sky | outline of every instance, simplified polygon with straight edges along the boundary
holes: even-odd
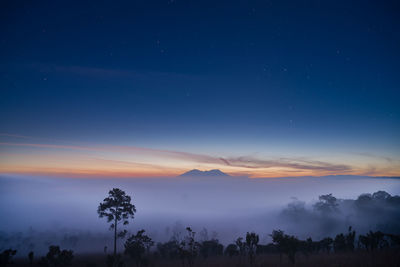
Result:
[[[264,177],[342,175],[400,176],[400,83],[399,66],[400,54],[399,3],[392,1],[170,1],[96,1],[91,3],[42,1],[1,1],[0,11],[0,174],[28,174],[73,177],[163,177],[175,176],[191,169],[219,169],[235,176]]]

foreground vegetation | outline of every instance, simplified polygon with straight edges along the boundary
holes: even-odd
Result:
[[[99,218],[105,217],[110,224],[114,239],[113,253],[108,255],[105,247],[104,254],[84,255],[75,255],[72,250],[64,249],[52,244],[44,257],[35,258],[34,251],[30,251],[25,258],[14,259],[17,251],[11,248],[2,251],[0,255],[0,265],[55,267],[74,266],[84,266],[88,267],[101,266],[113,267],[132,266],[140,267],[149,266],[252,266],[395,266],[400,266],[400,235],[386,233],[379,231],[371,231],[366,234],[357,235],[355,230],[349,227],[347,232],[337,234],[334,238],[328,237],[317,240],[310,238],[302,240],[281,230],[274,230],[270,235],[272,242],[268,244],[259,244],[259,234],[250,231],[243,237],[238,237],[235,242],[225,246],[216,238],[198,240],[196,233],[188,226],[183,237],[173,236],[168,242],[156,244],[146,233],[144,229],[140,230],[136,233],[128,235],[127,230],[121,228],[129,223],[129,219],[133,219],[136,208],[131,202],[131,198],[122,190],[114,188],[98,207]],[[317,204],[317,208],[327,211],[336,208],[336,199],[330,195],[321,196]],[[378,199],[386,199],[398,201],[398,197],[392,197],[384,192],[378,192],[370,197]],[[123,253],[117,253],[117,239],[125,239]]]
[[[400,254],[398,250],[382,250],[371,252],[363,250],[357,250],[352,252],[330,253],[323,252],[309,255],[300,254],[296,255],[296,263],[292,264],[287,257],[283,257],[281,262],[278,253],[257,254],[254,266],[279,267],[290,267],[294,266],[301,267],[321,267],[319,266],[330,267],[371,266],[399,266],[400,260]],[[214,256],[206,258],[200,257],[196,259],[193,266],[203,267],[210,266],[210,267],[227,266],[246,267],[251,265],[247,261],[239,256],[227,257],[229,256]],[[103,254],[93,255],[76,255],[70,265],[71,266],[86,267],[107,266],[107,257]],[[181,260],[177,259],[170,259],[166,260],[153,254],[149,259],[150,260],[147,266],[158,266],[162,267],[183,266]],[[38,261],[34,261],[32,265],[30,264],[28,259],[15,259],[13,264],[8,266],[20,267],[19,266],[41,266]],[[122,259],[124,263],[122,266],[136,266],[135,261],[126,256]],[[52,265],[55,266],[66,266],[64,265]]]

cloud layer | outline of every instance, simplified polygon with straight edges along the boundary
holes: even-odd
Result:
[[[397,173],[395,160],[384,157],[385,167],[368,164],[363,167],[353,164],[331,161],[326,161],[300,157],[285,157],[267,158],[251,156],[222,156],[180,151],[130,146],[102,144],[91,144],[73,143],[60,140],[44,142],[38,142],[37,138],[16,134],[0,133],[1,139],[14,139],[0,142],[1,151],[0,156],[4,159],[0,164],[0,173],[18,173],[51,174],[67,176],[107,176],[122,177],[155,176],[175,176],[189,169],[196,168],[204,169],[213,168],[218,168],[233,175],[256,177],[303,176],[311,175],[315,176],[337,174],[392,175]],[[359,157],[362,157],[378,161],[378,158],[365,153],[359,153]]]

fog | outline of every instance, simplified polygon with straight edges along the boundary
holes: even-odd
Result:
[[[393,196],[400,194],[400,179],[392,178],[375,178],[355,176],[339,176],[255,179],[231,177],[202,177],[111,179],[84,179],[17,176],[0,176],[0,250],[11,246],[23,253],[33,249],[39,253],[43,253],[51,243],[80,252],[103,252],[105,246],[112,247],[112,233],[108,230],[109,226],[104,218],[99,218],[97,212],[98,205],[107,195],[110,189],[118,187],[130,195],[137,210],[135,217],[126,228],[131,233],[143,228],[157,242],[168,241],[173,235],[179,236],[186,226],[190,226],[198,233],[197,238],[216,237],[225,245],[250,230],[260,234],[261,243],[270,242],[269,235],[273,229],[281,229],[298,236],[318,238],[345,230],[351,225],[360,233],[370,230],[380,229],[399,233],[400,209],[399,199],[395,198],[387,201],[382,200],[371,202],[353,201],[363,194],[385,191]],[[330,194],[337,198],[337,207],[330,211],[316,208],[315,204],[319,201],[318,196]],[[119,241],[121,247],[123,242]]]

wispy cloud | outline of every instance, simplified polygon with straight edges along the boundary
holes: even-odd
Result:
[[[248,156],[236,157],[220,157],[208,155],[187,152],[168,150],[157,149],[128,146],[120,146],[106,145],[94,146],[72,145],[43,144],[37,143],[19,143],[1,142],[0,145],[5,146],[12,146],[27,147],[51,149],[63,149],[83,151],[92,151],[115,152],[128,154],[132,153],[139,154],[144,154],[167,159],[176,159],[188,162],[219,165],[221,166],[238,167],[244,169],[256,169],[281,168],[300,170],[332,172],[340,172],[340,173],[352,171],[352,167],[344,164],[336,164],[313,160],[297,159],[283,158],[266,160]]]
[[[279,167],[296,169],[305,170],[333,171],[345,172],[346,171],[351,171],[352,169],[349,165],[339,164],[334,164],[326,162],[311,160],[304,160],[284,158],[269,160],[265,160],[259,159],[252,157],[240,157],[236,158],[231,158],[227,160],[230,166],[234,166],[248,168],[264,168]]]
[[[362,153],[353,153],[353,154],[365,157],[377,159],[383,160],[389,162],[387,163],[392,163],[392,162],[396,161],[396,160],[390,157],[386,156],[377,155],[365,152],[360,152]]]
[[[28,136],[27,136],[15,134],[4,133],[0,133],[0,136],[9,137],[18,138],[20,138],[27,139],[32,137]]]
[[[138,71],[133,69],[113,68],[106,68],[90,66],[70,65],[48,64],[49,63],[32,62],[34,63],[25,64],[22,66],[38,71],[42,73],[62,73],[66,75],[77,75],[90,78],[96,77],[97,79],[101,79],[105,78],[110,79],[117,79],[124,78],[129,80],[133,80],[140,79],[138,80],[161,79],[165,79],[169,80],[178,79],[190,80],[202,78],[198,75],[182,73],[173,72],[153,71]]]
[[[0,142],[0,145],[5,146],[9,146],[28,147],[41,148],[60,149],[68,149],[77,150],[96,151],[100,151],[103,149],[99,148],[86,146],[72,145],[64,145],[48,144],[28,143],[18,143],[4,142]]]

